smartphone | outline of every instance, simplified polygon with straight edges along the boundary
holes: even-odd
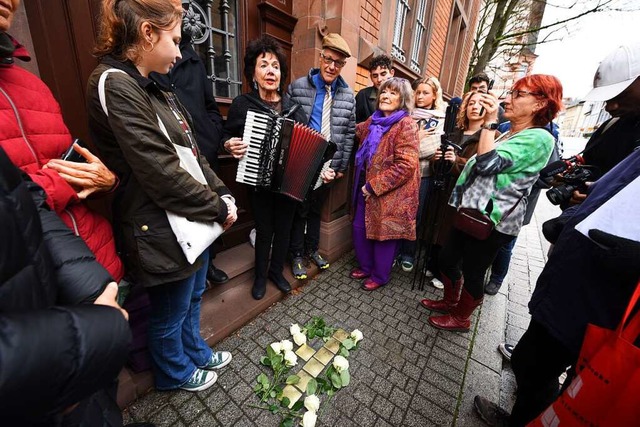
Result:
[[[493,88],[494,83],[494,79],[491,79],[489,82],[488,86],[487,93]],[[481,107],[480,112],[479,110],[479,115],[485,114],[484,113],[485,109],[483,108],[485,107]]]
[[[439,120],[434,118],[431,118],[426,121],[425,130],[429,130],[438,126],[439,122]]]
[[[86,159],[80,154],[76,152],[73,147],[75,143],[82,147],[86,148],[86,147],[83,141],[77,138],[76,138],[66,151],[60,156],[62,160],[75,162],[82,163],[86,162]]]

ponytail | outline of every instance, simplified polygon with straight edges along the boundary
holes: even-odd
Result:
[[[166,0],[102,0],[99,31],[97,42],[93,52],[95,56],[100,57],[111,55],[118,59],[123,61],[128,59],[136,62],[140,55],[142,36],[140,32],[140,25],[147,20],[155,30],[168,30],[181,23],[182,11],[171,2]]]

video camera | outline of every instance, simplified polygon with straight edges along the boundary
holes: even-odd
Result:
[[[550,185],[554,182],[556,175],[562,174],[573,169],[574,168],[581,165],[584,165],[585,161],[581,154],[578,154],[574,156],[567,159],[561,159],[553,162],[544,167],[540,172],[539,175],[540,178],[545,184]]]
[[[445,186],[445,176],[448,171],[446,169],[447,163],[444,159],[444,154],[448,147],[453,147],[457,153],[461,152],[461,147],[451,141],[452,134],[455,129],[457,115],[461,104],[461,98],[452,98],[450,101],[446,111],[443,133],[441,137],[440,151],[442,152],[443,157],[435,164],[434,169],[435,173],[431,184],[437,189],[443,189]],[[451,170],[451,164],[447,169]]]
[[[592,182],[598,179],[600,175],[596,167],[586,165],[574,164],[556,177],[556,181],[559,180],[562,184],[549,189],[546,194],[550,202],[555,205],[559,205],[572,197],[572,193],[576,190],[583,192],[587,190],[586,182]]]

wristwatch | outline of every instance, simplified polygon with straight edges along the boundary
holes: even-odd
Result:
[[[493,123],[483,124],[481,128],[484,129],[490,130],[494,130],[494,131],[498,129],[499,123],[497,122],[491,122]]]

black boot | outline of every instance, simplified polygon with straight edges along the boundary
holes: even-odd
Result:
[[[207,280],[212,284],[223,284],[228,282],[229,278],[227,274],[223,271],[215,267],[213,263],[210,263],[207,272]]]
[[[266,278],[256,277],[252,288],[252,297],[257,300],[259,300],[263,298],[266,292]]]
[[[270,271],[269,274],[269,279],[275,283],[279,290],[285,293],[287,293],[291,292],[291,288],[290,284],[283,275],[282,272],[278,273],[277,273]]]

